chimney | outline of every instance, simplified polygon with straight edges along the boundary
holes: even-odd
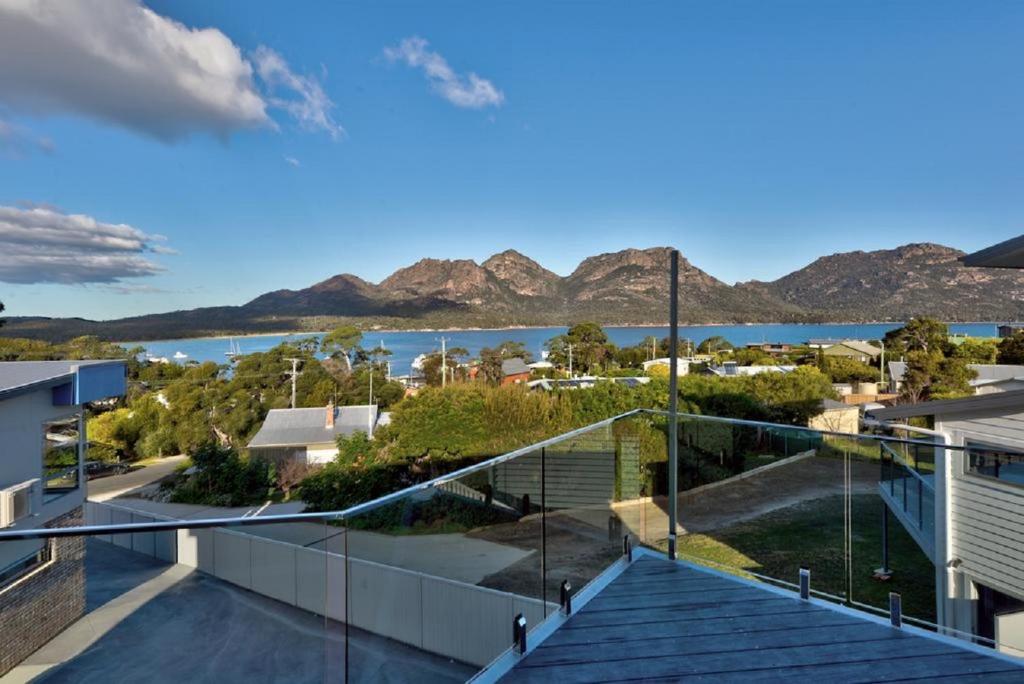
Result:
[[[326,408],[326,418],[325,427],[329,430],[333,430],[335,423],[335,407],[333,403],[329,403]]]

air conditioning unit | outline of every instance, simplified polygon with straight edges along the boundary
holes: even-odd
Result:
[[[0,490],[0,528],[12,526],[18,521],[32,514],[33,495],[35,487],[39,480],[33,479]]]

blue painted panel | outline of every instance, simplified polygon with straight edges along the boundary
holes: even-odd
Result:
[[[123,396],[126,391],[126,366],[123,362],[83,366],[79,368],[76,377],[76,403],[80,404],[107,398]]]
[[[52,388],[53,406],[69,406],[75,404],[74,382],[72,381]]]

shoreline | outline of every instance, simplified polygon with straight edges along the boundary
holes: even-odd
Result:
[[[204,335],[186,337],[176,337],[145,340],[113,341],[114,345],[144,345],[148,343],[164,343],[177,341],[246,339],[251,338],[323,335],[331,331],[292,330],[288,331],[232,334]],[[446,333],[557,329],[571,327],[567,325],[511,325],[500,327],[457,327],[435,328],[373,328],[361,331],[364,336],[380,333],[394,334],[403,333]],[[849,326],[902,325],[906,321],[883,321],[855,322],[805,322],[789,323],[781,322],[759,323],[713,323],[679,324],[679,328],[762,327],[779,326]],[[668,323],[644,323],[642,324],[618,324],[600,325],[605,329],[669,328]],[[985,325],[998,326],[1006,323],[1002,321],[960,321],[945,323],[950,326],[961,325]]]

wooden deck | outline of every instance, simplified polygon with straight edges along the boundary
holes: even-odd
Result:
[[[796,597],[663,559],[642,556],[511,670],[501,682],[596,682],[638,680],[770,681],[814,680],[818,683],[919,680],[1024,682],[1024,665],[935,638],[893,628],[841,608],[803,601]]]

